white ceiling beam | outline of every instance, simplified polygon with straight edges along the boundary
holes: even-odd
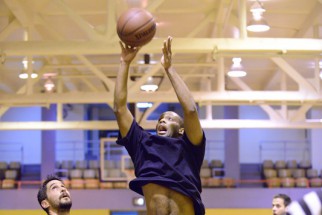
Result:
[[[148,4],[146,10],[152,13],[152,15],[154,11],[155,12],[164,1],[165,0],[156,0],[152,1],[148,1]]]
[[[110,38],[116,36],[115,33],[116,25],[117,21],[117,17],[116,3],[118,2],[114,1],[107,1],[107,13],[106,18],[105,35],[106,38]]]
[[[93,83],[89,81],[86,77],[81,77],[80,79],[84,82],[89,89],[94,92],[99,92],[99,91],[98,87],[93,85]]]
[[[267,82],[263,88],[264,90],[268,90],[273,89],[276,87],[275,85],[280,82],[281,78],[281,73],[278,69],[274,71],[272,76],[271,77]]]
[[[319,17],[322,17],[322,6],[321,2],[316,2],[315,6],[313,7],[312,11],[309,12],[307,17],[305,21],[302,24],[300,28],[296,33],[294,36],[300,38],[300,37],[304,37],[308,30],[313,27],[316,22],[316,19],[317,21]]]
[[[91,24],[87,22],[79,15],[67,5],[65,1],[61,0],[54,0],[55,3],[66,12],[68,16],[72,19],[88,37],[89,39],[94,40],[103,40],[107,38],[103,35],[101,35],[96,31],[95,31],[93,26],[89,25]]]
[[[310,94],[294,91],[227,91],[219,92],[197,91],[192,91],[192,94],[196,102],[212,102],[213,105],[238,104],[260,105],[263,104],[279,104],[283,101],[287,104],[292,105],[309,104],[318,105],[322,105],[322,95]],[[67,93],[44,94],[22,95],[18,94],[14,95],[1,95],[0,105],[4,105],[8,104],[15,105],[30,105],[34,104],[36,105],[58,103],[77,103],[81,104],[96,103],[109,103],[113,102],[113,92],[71,92]],[[130,102],[165,102],[163,103],[178,102],[177,98],[174,92],[169,92],[159,91],[151,93],[142,92],[133,92],[129,91],[128,100]],[[24,88],[18,90],[21,92]]]
[[[175,63],[176,68],[181,67],[188,67],[190,68],[195,66],[196,67],[212,67],[216,66],[216,62],[207,62],[201,63],[203,62],[197,63],[192,63],[186,62],[188,63]],[[55,64],[47,65],[44,67],[48,70],[56,69],[61,68],[63,69],[64,68],[68,69],[73,68],[82,68],[86,67],[85,65],[81,64],[64,64],[60,63],[62,64]],[[104,64],[93,64],[95,67],[100,68],[114,68],[118,69],[120,65],[119,63],[108,63]],[[133,62],[132,64],[131,62],[131,68],[136,67],[142,67],[142,64],[137,63]],[[114,77],[116,73],[107,74],[110,75],[114,75]]]
[[[277,55],[282,54],[286,56],[289,54],[297,54],[306,55],[310,54],[314,55],[318,55],[322,54],[322,39],[313,39],[269,38],[258,38],[236,39],[214,38],[174,38],[172,49],[174,53],[206,53],[213,52],[214,48],[216,48],[216,54],[219,55],[219,54],[223,55],[231,53],[247,53],[251,54],[258,53],[269,53]],[[36,55],[74,55],[75,53],[80,54],[120,54],[120,48],[118,43],[106,41],[18,41],[0,42],[0,46],[7,56]],[[150,53],[153,54],[160,53],[160,48],[165,38],[155,38],[148,44],[142,47],[142,52]]]
[[[117,122],[113,120],[114,121],[90,121],[60,122],[41,122],[37,121],[33,122],[0,122],[0,130],[117,130],[118,128]],[[205,120],[201,119],[201,126],[205,129],[228,129],[251,128],[276,129],[280,128],[289,129],[305,129],[322,128],[322,122],[284,122],[268,120],[219,120],[221,119]],[[156,121],[145,121],[139,124],[144,128],[147,129],[155,129]]]
[[[16,20],[18,19],[15,19],[9,23],[0,33],[0,41],[2,41],[6,39],[10,36],[10,34],[16,30],[21,27],[18,21]]]
[[[201,126],[205,129],[229,129],[250,128],[254,128],[277,129],[305,129],[322,128],[322,123],[320,122],[293,122],[285,121],[263,120],[258,119],[260,120],[253,119],[249,120],[237,119],[218,119],[208,120],[201,119],[200,122],[201,122]],[[144,128],[151,129],[155,129],[156,121],[152,121],[142,122],[140,125]]]
[[[312,108],[312,105],[303,105],[297,110],[292,112],[294,113],[289,117],[290,122],[302,121],[307,117],[305,116],[307,112],[308,111]]]
[[[38,77],[34,79],[30,82],[28,87],[33,87],[33,85],[37,83],[38,79],[39,80],[43,73],[44,72],[43,67],[38,71]],[[16,91],[16,95],[20,95],[24,97],[27,91],[27,84],[24,84],[23,86]],[[12,104],[8,103],[6,105],[2,106],[0,106],[0,116],[1,116],[9,109]],[[14,94],[7,94],[10,95],[14,97],[16,97],[12,95]],[[29,96],[31,96],[30,94]],[[49,102],[48,104],[50,104]]]
[[[263,110],[268,114],[270,119],[279,120],[279,121],[284,120],[282,116],[270,106],[268,105],[259,105],[262,109]],[[244,82],[239,78],[230,78],[239,88],[245,91],[252,91],[252,89]]]
[[[287,61],[280,57],[272,57],[271,60],[277,65],[292,79],[299,84],[300,90],[303,90],[313,94],[317,93],[316,89],[305,79],[303,78],[301,74],[292,67]]]
[[[27,1],[9,0],[4,0],[4,2],[14,15],[23,27],[33,26],[33,13],[28,5]]]
[[[91,63],[86,57],[81,55],[77,55],[78,59],[85,65],[104,83],[109,90],[114,90],[114,82],[109,79],[109,78],[104,75],[104,73]]]

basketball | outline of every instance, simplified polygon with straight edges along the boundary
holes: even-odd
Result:
[[[139,8],[131,8],[123,13],[118,19],[117,24],[117,33],[121,41],[130,46],[135,47],[142,46],[146,44],[151,41],[154,36],[156,32],[156,23],[154,18],[151,13],[143,9]]]

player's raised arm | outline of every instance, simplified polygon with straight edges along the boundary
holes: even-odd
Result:
[[[182,79],[178,74],[174,68],[172,64],[172,54],[171,47],[172,37],[168,37],[164,42],[163,49],[162,48],[163,53],[163,57],[161,58],[161,62],[164,68],[166,73],[169,78],[184,112],[184,129],[186,134],[189,139],[194,145],[199,145],[202,141],[203,133],[199,119],[197,108],[194,100],[188,88]]]
[[[122,50],[121,54],[119,71],[118,72],[115,83],[114,100],[114,110],[119,128],[122,137],[126,136],[129,130],[133,120],[133,116],[127,106],[127,96],[128,92],[127,87],[128,78],[130,65],[133,59],[134,59],[140,48],[138,47],[131,47],[124,44],[120,41],[121,50]]]

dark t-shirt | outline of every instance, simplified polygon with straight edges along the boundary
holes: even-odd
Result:
[[[165,186],[171,189],[181,193],[189,197],[193,200],[195,213],[197,215],[203,215],[205,211],[200,194],[202,190],[200,178],[200,171],[205,152],[205,136],[203,135],[202,143],[198,146],[193,145],[189,140],[185,134],[179,138],[173,138],[153,135],[142,129],[134,120],[126,137],[121,138],[120,133],[117,143],[124,146],[127,150],[134,164],[136,179],[132,180],[129,185],[130,189],[142,195],[143,195],[142,186],[149,183],[154,183]]]

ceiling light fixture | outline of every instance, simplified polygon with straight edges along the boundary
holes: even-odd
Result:
[[[253,32],[262,32],[267,31],[271,28],[270,27],[266,21],[263,16],[263,14],[266,10],[262,7],[262,5],[259,1],[255,1],[250,10],[252,13],[252,18],[248,24],[247,26],[247,30]]]
[[[148,77],[147,82],[143,85],[141,85],[140,89],[147,92],[153,92],[157,90],[158,89],[158,85],[154,83],[154,78],[152,77]]]
[[[55,87],[55,85],[53,81],[50,76],[49,76],[45,82],[44,87],[47,92],[51,92]]]
[[[26,70],[24,70],[19,74],[19,78],[22,79],[27,79],[29,76]],[[37,73],[33,71],[30,77],[33,79],[37,78],[38,76],[38,74]]]
[[[24,68],[22,72],[19,74],[19,78],[22,79],[27,79],[29,77],[28,70],[28,59],[26,57],[22,60],[23,68]],[[32,71],[31,75],[29,76],[33,79],[37,78],[38,76],[38,74],[34,71]],[[32,64],[34,64],[34,61],[32,61]]]
[[[244,71],[244,69],[242,65],[241,64],[242,59],[240,58],[233,58],[232,61],[233,63],[230,69],[227,74],[230,77],[243,77],[247,75],[246,71]]]
[[[19,75],[19,78],[22,79],[27,79],[28,77],[28,73],[27,75],[26,71],[22,71]]]

